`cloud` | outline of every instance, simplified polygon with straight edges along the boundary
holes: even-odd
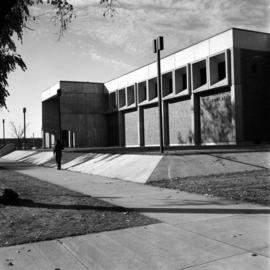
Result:
[[[117,66],[133,66],[135,63],[142,64],[153,60],[152,47],[152,40],[159,35],[163,35],[165,40],[165,49],[164,54],[168,54],[206,38],[231,27],[237,27],[263,31],[270,31],[269,4],[268,0],[256,0],[255,5],[253,0],[221,0],[217,1],[207,0],[132,0],[123,0],[116,2],[117,12],[116,16],[112,18],[109,17],[103,18],[104,7],[100,6],[99,0],[68,0],[75,6],[77,17],[71,24],[68,36],[72,36],[72,40],[83,40],[86,45],[79,48],[74,49],[78,54],[90,56],[95,60]],[[115,53],[110,54],[111,50]]]
[[[135,66],[129,64],[124,61],[118,60],[111,57],[105,56],[93,50],[89,50],[88,52],[83,52],[82,51],[81,56],[88,57],[92,58],[91,59],[99,62],[109,66],[113,68],[113,69],[126,70],[131,70],[135,68]]]
[[[115,18],[102,18],[102,8],[90,5],[78,10],[78,20],[73,29],[78,35],[87,36],[92,40],[98,41],[98,44],[102,43],[104,46],[117,47],[129,54],[136,54],[145,55],[151,49],[152,39],[158,35],[162,35],[166,36],[167,48],[172,50],[199,40],[205,38],[232,26],[263,30],[267,29],[268,4],[267,0],[258,0],[255,5],[253,1],[243,0],[222,0],[218,1],[198,0],[188,1],[178,0],[162,1],[138,0],[132,1],[122,0],[117,10],[117,14]],[[85,5],[87,1],[82,1]]]

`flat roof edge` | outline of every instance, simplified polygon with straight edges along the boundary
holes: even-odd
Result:
[[[191,44],[180,49],[162,57],[161,56],[161,60],[180,52],[204,42],[210,39],[218,36],[230,31],[234,32],[235,31],[250,32],[259,34],[268,35],[270,36],[270,33],[263,32],[254,30],[238,28],[236,27],[231,27],[231,28],[224,30],[216,34],[204,39],[197,42]],[[105,85],[119,78],[136,71],[152,64],[156,63],[156,61],[152,61],[154,62],[150,62],[137,68],[129,71],[123,74],[113,78],[108,81],[107,81],[103,84]]]

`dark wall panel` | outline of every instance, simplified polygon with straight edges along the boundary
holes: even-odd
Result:
[[[125,128],[125,144],[126,146],[130,146],[139,145],[138,138],[138,112],[136,109],[135,111],[125,112],[124,116]]]
[[[193,143],[193,135],[191,129],[191,124],[192,126],[191,119],[192,121],[191,114],[191,102],[189,98],[188,100],[184,100],[168,104],[169,118],[169,141],[171,145],[174,144],[189,144]]]
[[[62,130],[70,130],[75,132],[76,147],[101,147],[107,145],[107,120],[105,115],[99,114],[64,114],[62,118]]]
[[[145,141],[145,145],[158,145],[159,143],[159,122],[158,107],[152,107],[150,108],[144,108],[144,131]]]
[[[57,98],[52,98],[43,102],[42,103],[42,125],[43,131],[48,132],[59,135],[59,103]]]
[[[119,129],[118,118],[118,114],[116,111],[115,113],[109,114],[107,117],[108,135],[108,146],[119,146]]]
[[[201,143],[219,143],[234,142],[234,129],[232,123],[232,111],[231,96],[230,92],[224,92],[200,97],[200,113],[201,135]]]
[[[244,140],[248,142],[261,143],[259,142],[270,141],[270,75],[270,53],[247,50],[241,50],[241,68],[242,94],[243,102],[242,106],[243,110],[243,122]]]

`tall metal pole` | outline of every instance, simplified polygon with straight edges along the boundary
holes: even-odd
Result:
[[[23,110],[24,118],[24,147],[22,148],[26,149],[26,109],[24,106]]]
[[[153,44],[154,46],[154,53],[157,53],[157,86],[158,98],[159,116],[159,124],[160,142],[160,153],[163,153],[164,151],[163,140],[163,125],[162,106],[162,92],[161,77],[160,58],[160,51],[163,50],[164,47],[163,42],[163,36],[162,38],[161,36],[156,39],[155,39]]]
[[[162,153],[164,152],[163,139],[163,126],[162,109],[162,102],[161,79],[160,59],[160,50],[158,50],[157,53],[157,82],[158,100],[159,113],[159,117],[160,141],[160,152]]]
[[[5,145],[5,119],[2,119],[3,127],[3,142]]]
[[[61,93],[61,89],[59,89],[57,90],[58,102],[58,106],[59,122],[59,138],[61,145],[62,143],[62,135],[61,120],[61,106],[60,101]]]

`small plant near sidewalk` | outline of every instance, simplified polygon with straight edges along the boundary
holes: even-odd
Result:
[[[65,188],[42,181],[29,176],[6,170],[0,169],[0,196],[2,197],[6,188],[15,191],[20,196],[15,200],[10,202],[5,200],[0,203],[0,247],[8,246],[44,240],[48,240],[77,235],[113,230],[122,229],[130,227],[141,226],[157,223],[158,221],[142,215],[134,211],[130,211],[124,208],[113,205],[96,198],[71,191]]]
[[[243,201],[261,204],[266,205],[270,205],[270,170],[256,170],[258,171],[243,172],[227,174],[216,175],[200,176],[181,178],[173,178],[172,180],[166,179],[152,181],[148,184],[155,186],[163,188],[167,188],[176,189],[182,191],[206,195],[211,196],[215,196],[223,198]]]

